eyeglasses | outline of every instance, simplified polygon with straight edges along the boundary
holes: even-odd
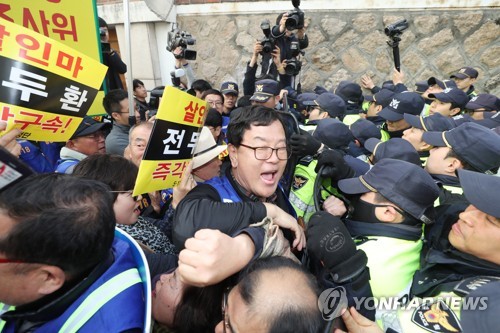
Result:
[[[91,139],[95,141],[97,141],[101,139],[101,138],[105,138],[106,136],[105,132],[101,131],[99,131],[88,135],[82,136],[82,137]]]
[[[220,106],[224,103],[220,101],[205,101],[208,103],[212,106]]]
[[[7,263],[24,263],[24,261],[20,260],[13,260],[5,258],[0,258],[0,264]]]
[[[269,147],[252,147],[244,144],[240,144],[240,146],[241,146],[254,150],[254,155],[257,160],[268,160],[272,155],[274,151],[276,151],[276,155],[279,160],[285,160],[289,159],[291,155],[291,151],[288,150],[288,147],[273,148]]]
[[[228,296],[231,289],[231,288],[228,287],[224,293],[223,295],[222,306],[222,313],[223,329],[223,333],[227,333],[232,332],[231,323],[230,325],[229,319],[228,312],[227,314]]]
[[[129,194],[131,196],[134,201],[138,201],[138,197],[140,196],[132,196],[133,192],[133,190],[129,190],[125,191],[108,191],[111,193],[116,193],[121,194],[119,193],[125,194]]]

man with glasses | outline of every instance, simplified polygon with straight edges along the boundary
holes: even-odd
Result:
[[[129,141],[129,132],[130,128],[129,119],[129,110],[128,93],[121,89],[112,90],[107,93],[103,100],[103,106],[108,115],[113,119],[113,126],[111,131],[107,137],[106,140],[107,153],[123,156],[126,147]]]
[[[106,154],[106,145],[105,141],[107,133],[111,127],[111,123],[105,123],[99,122],[88,116],[85,116],[73,136],[66,143],[65,147],[62,148],[60,152],[60,158],[55,172],[71,174],[76,164],[88,156],[94,154]]]
[[[224,97],[222,93],[218,90],[214,89],[210,89],[206,91],[202,94],[201,98],[209,104],[211,108],[215,108],[220,114],[223,114],[224,101]]]
[[[291,153],[287,145],[284,126],[280,115],[272,109],[261,106],[251,106],[245,108],[232,119],[228,129],[228,148],[231,165],[221,177],[216,177],[194,188],[178,205],[174,218],[173,237],[174,243],[179,251],[183,249],[185,240],[196,235],[196,231],[204,228],[217,229],[227,234],[231,234],[246,227],[252,223],[258,222],[267,216],[278,219],[296,222],[292,215],[294,211],[279,184]]]

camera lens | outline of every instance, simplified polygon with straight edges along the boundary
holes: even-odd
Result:
[[[285,25],[287,30],[292,30],[296,29],[297,26],[299,21],[299,18],[297,14],[294,14],[287,18]]]

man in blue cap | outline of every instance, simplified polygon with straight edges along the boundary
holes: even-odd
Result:
[[[385,119],[379,116],[378,114],[382,109],[386,107],[390,104],[395,93],[394,91],[387,89],[382,89],[375,94],[371,96],[367,96],[365,100],[369,102],[366,115],[366,119],[381,127],[385,123]],[[389,139],[389,135],[384,135],[383,142]]]
[[[457,72],[449,77],[454,80],[458,88],[465,92],[469,98],[471,98],[477,95],[473,85],[477,79],[478,75],[479,75],[478,71],[471,67],[463,67]]]
[[[427,131],[446,131],[455,128],[457,125],[453,119],[442,115],[439,113],[433,114],[435,115],[424,117],[407,114],[403,115],[407,123],[411,125],[411,127],[403,132],[402,140],[403,138],[413,145],[419,154],[423,165],[425,164],[429,155],[429,152],[432,146],[422,140],[423,133]]]
[[[422,97],[418,93],[410,92],[404,92],[396,94],[392,98],[390,104],[379,112],[378,115],[385,119],[386,121],[382,128],[391,138],[397,137],[401,138],[404,130],[408,129],[411,126],[404,120],[404,114],[419,115],[422,111],[425,103]],[[381,135],[384,139],[384,134]]]
[[[448,88],[439,93],[434,93],[428,94],[429,98],[434,99],[430,106],[429,111],[429,115],[434,115],[432,114],[439,113],[448,117],[452,117],[460,114],[465,107],[469,100],[466,94],[462,90],[455,88]]]
[[[393,315],[383,317],[380,324],[384,332],[393,330],[399,332],[493,332],[498,329],[498,308],[497,293],[489,293],[490,287],[498,287],[500,276],[500,207],[497,200],[500,195],[500,177],[464,170],[458,172],[468,204],[445,206],[445,210],[439,214],[435,224],[426,233],[426,240],[421,256],[421,267],[414,276],[409,299],[408,310],[401,310]],[[356,332],[360,329],[369,332],[383,332],[374,324],[351,309],[342,315],[348,330]],[[487,298],[477,303],[475,308],[469,303],[468,311],[463,301],[478,294]]]
[[[492,113],[497,113],[500,109],[500,100],[497,96],[490,94],[479,94],[476,96],[472,97],[465,107],[468,113],[473,119],[477,120],[481,120],[492,116]]]
[[[425,168],[438,183],[441,188],[439,200],[440,205],[447,204],[458,201],[465,201],[462,195],[462,188],[456,173],[461,169],[469,170],[482,173],[490,173],[495,172],[500,165],[500,136],[487,128],[471,122],[467,122],[451,130],[443,132],[425,132],[422,137],[425,142],[434,147],[430,152]]]
[[[239,91],[239,89],[237,83],[233,82],[223,82],[220,90],[223,95],[224,95],[223,114],[228,115],[229,115],[232,110],[236,107],[236,102],[238,97]]]
[[[255,83],[255,91],[253,95],[250,99],[253,105],[260,105],[274,109],[279,101],[280,99],[280,93],[279,84],[277,81],[269,79],[263,79],[265,80],[260,80]]]
[[[350,125],[359,118],[360,113],[363,113],[362,108],[362,104],[364,99],[360,85],[354,82],[348,81],[341,81],[338,86],[335,90],[335,94],[341,97],[344,101],[346,105],[345,117],[340,118],[345,124]]]
[[[111,123],[105,123],[99,122],[92,118],[93,117],[85,116],[75,132],[60,151],[60,157],[55,172],[71,174],[76,164],[88,156],[94,154],[106,154],[106,148],[105,139],[111,127]]]
[[[346,105],[342,98],[332,93],[327,92],[318,96],[315,100],[311,101],[305,101],[302,103],[306,106],[311,106],[311,110],[309,113],[309,120],[307,124],[308,130],[311,130],[313,125],[317,125],[317,122],[323,119],[332,118],[341,120],[344,116],[346,111]]]
[[[444,80],[442,81],[434,77],[430,77],[427,81],[428,88],[422,93],[422,96],[425,100],[426,104],[422,112],[422,116],[429,116],[429,108],[432,101],[428,95],[431,94],[439,93],[443,91],[448,88],[457,88],[456,83],[452,80]]]
[[[364,148],[364,145],[367,140],[371,138],[381,139],[381,133],[379,128],[372,122],[366,119],[361,118],[350,125],[350,129],[355,139],[354,143],[350,144],[348,153],[352,156],[360,159],[365,162],[368,162],[368,156],[370,152]]]
[[[365,144],[365,148],[372,154],[369,160],[370,164],[374,165],[381,160],[385,158],[390,158],[405,161],[416,165],[420,167],[421,163],[420,158],[418,153],[412,145],[407,141],[403,139],[399,138],[392,138],[387,141],[383,142],[380,139],[372,138],[367,140]]]
[[[432,178],[420,167],[414,164],[389,158],[384,158],[377,163],[366,174],[356,178],[345,179],[338,181],[338,188],[350,198],[350,210],[344,221],[352,237],[359,240],[364,239],[357,246],[367,254],[371,278],[370,283],[374,297],[380,297],[401,296],[406,293],[414,273],[419,267],[420,251],[422,247],[422,223],[432,223],[433,215],[433,204],[438,195],[438,188]]]
[[[303,125],[308,122],[310,112],[311,112],[313,107],[310,103],[317,99],[319,95],[315,93],[311,92],[307,92],[305,93],[299,94],[297,97],[297,110],[301,115],[301,125],[299,125],[302,129],[307,130],[307,125]],[[306,102],[309,102],[308,105],[305,105]]]

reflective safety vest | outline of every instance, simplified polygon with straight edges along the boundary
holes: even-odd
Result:
[[[384,142],[389,140],[390,138],[390,134],[386,131],[382,129],[380,129],[381,135],[381,142]]]
[[[295,169],[289,200],[293,207],[298,217],[302,217],[306,224],[315,211],[314,198],[314,186],[317,175],[314,170],[318,162],[310,156],[307,156],[300,160]],[[321,196],[323,200],[333,194],[337,195],[338,191],[331,186],[331,179],[329,178],[323,180]]]
[[[346,125],[348,126],[355,122],[360,118],[359,114],[348,114],[343,118],[342,122]]]
[[[463,188],[458,186],[443,185],[443,189],[447,190],[452,193],[455,194],[463,195]],[[439,196],[435,201],[434,204],[435,208],[436,207],[442,204],[440,200],[441,200]]]
[[[402,296],[408,293],[414,274],[419,268],[420,253],[422,248],[422,242],[420,239],[415,241],[399,239],[391,237],[371,236],[366,236],[364,241],[356,246],[367,254],[368,260],[367,266],[369,267],[371,279],[370,284],[374,297],[379,297]]]
[[[425,105],[421,113],[421,116],[424,117],[425,117],[429,116],[430,112],[430,104],[425,104]]]

